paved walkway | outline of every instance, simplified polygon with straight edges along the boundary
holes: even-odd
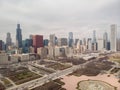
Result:
[[[6,77],[4,78],[7,79],[9,82],[10,80],[10,82],[13,86],[17,86],[16,85],[13,81]]]

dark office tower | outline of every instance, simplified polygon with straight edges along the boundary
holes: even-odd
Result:
[[[32,46],[33,40],[32,39],[32,35],[30,35],[29,38],[30,42],[30,46]]]
[[[86,38],[83,38],[83,45],[85,45],[86,47],[87,43]]]
[[[1,40],[0,41],[0,50],[6,50],[6,47],[5,43]]]
[[[75,44],[74,42],[75,46],[76,46],[79,40],[80,39],[75,39]]]
[[[22,31],[20,27],[20,24],[17,24],[16,35],[16,45],[18,48],[22,48]]]
[[[25,39],[27,40],[23,40],[22,43],[22,47],[23,53],[29,53],[29,49],[31,45],[32,47],[31,43],[31,39]]]
[[[72,47],[73,45],[73,33],[71,32],[69,32],[68,43],[69,47]]]
[[[106,31],[103,36],[103,45],[106,50],[108,50],[107,46],[108,40],[108,35]]]
[[[58,46],[67,46],[68,42],[67,44],[67,38],[58,38]]]
[[[2,49],[5,50],[6,50],[6,45],[3,41],[2,43]]]
[[[6,41],[6,45],[7,47],[12,45],[12,42],[11,35],[8,31]]]
[[[48,39],[44,39],[44,46],[48,46],[49,40]]]
[[[96,31],[94,29],[93,34],[93,43],[96,43]]]
[[[55,35],[55,45],[59,44],[58,43],[58,39]]]
[[[2,44],[3,46],[2,41],[2,40],[0,40],[0,50],[2,50],[2,46],[3,48]]]
[[[88,47],[86,48],[91,51],[92,49],[92,39],[90,38],[88,38],[87,43]]]
[[[43,47],[43,36],[41,35],[34,35],[32,36],[33,42],[34,52],[37,53],[37,48],[42,47]]]
[[[110,42],[109,40],[107,43],[107,50],[110,50],[111,47]]]
[[[80,41],[80,45],[83,45],[83,41],[81,39]]]

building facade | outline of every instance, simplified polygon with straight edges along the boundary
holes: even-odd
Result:
[[[3,46],[2,45],[2,40],[0,40],[0,49],[1,51]]]
[[[88,50],[91,51],[92,51],[92,39],[90,38],[88,38],[87,43],[88,46],[87,47]]]
[[[68,42],[68,46],[71,47],[73,47],[74,42],[73,39],[73,33],[71,32],[69,32]]]
[[[120,51],[120,38],[118,38],[117,41],[117,51]]]
[[[116,46],[117,33],[117,25],[113,24],[112,26],[111,24],[111,39],[110,44],[111,42],[111,51],[112,51],[116,52],[117,48],[116,49],[117,44]]]
[[[17,24],[16,35],[16,44],[17,48],[22,48],[22,31],[20,27],[20,24]]]
[[[43,47],[43,36],[41,35],[33,35],[32,38],[33,42],[34,52],[37,53],[37,48]]]
[[[103,45],[103,39],[100,38],[97,40],[98,44],[98,51],[99,51],[103,50],[104,46],[103,47],[104,43]]]
[[[93,34],[93,43],[96,43],[96,31],[94,29]]]
[[[59,38],[58,41],[58,46],[67,46],[67,38]]]
[[[49,44],[50,46],[54,47],[55,45],[55,40],[56,42],[55,35],[56,34],[50,34],[49,39],[50,37]]]
[[[103,35],[103,43],[104,47],[103,45],[104,49],[108,50],[107,44],[108,42],[108,35],[106,31]]]
[[[6,45],[7,47],[12,45],[12,42],[11,35],[8,31],[6,41]]]
[[[49,40],[48,39],[44,39],[44,46],[48,46]]]

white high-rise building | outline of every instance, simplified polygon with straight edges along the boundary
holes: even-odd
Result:
[[[49,39],[50,37],[49,44],[51,46],[55,46],[55,34],[50,34]]]
[[[112,51],[116,52],[117,48],[116,49],[117,44],[116,46],[117,33],[117,25],[113,24],[111,26],[111,42],[110,40],[111,46],[111,51]]]
[[[103,45],[103,39],[99,39],[97,40],[98,44],[98,51],[104,50],[103,49],[104,45],[103,47],[104,43]]]

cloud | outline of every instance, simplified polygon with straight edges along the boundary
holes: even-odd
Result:
[[[70,31],[74,32],[74,36],[77,37],[85,37],[94,30],[96,30],[100,32],[101,29],[103,33],[106,29],[108,32],[111,23],[112,24],[114,23],[120,25],[120,10],[119,12],[120,5],[120,1],[118,0],[0,0],[0,12],[1,10],[0,19],[0,28],[1,32],[0,35],[0,39],[6,40],[5,39],[3,35],[6,35],[7,32],[11,32],[13,36],[14,40],[13,41],[15,40],[16,28],[16,24],[19,23],[21,24],[22,31],[23,33],[23,37],[24,39],[30,36],[28,35],[31,34],[41,34],[45,35],[45,38],[48,38],[48,36],[50,33],[54,33],[59,36],[67,37],[69,31],[70,33]]]

